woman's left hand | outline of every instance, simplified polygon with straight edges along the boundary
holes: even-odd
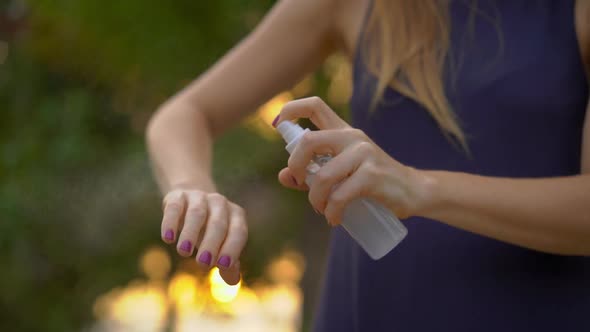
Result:
[[[344,207],[353,200],[360,197],[369,197],[379,202],[394,212],[397,217],[405,218],[418,214],[425,204],[430,180],[419,170],[403,165],[392,158],[372,141],[363,131],[351,127],[343,120],[318,97],[311,97],[290,102],[284,106],[275,123],[303,118],[308,118],[321,130],[309,132],[304,135],[288,160],[288,166],[279,172],[279,181],[286,187],[303,190],[309,190],[309,200],[316,211],[323,214],[331,225],[340,225]],[[307,175],[306,168],[315,155],[324,155],[329,154],[333,156],[315,175],[309,188],[304,181]]]

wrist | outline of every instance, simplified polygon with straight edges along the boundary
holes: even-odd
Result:
[[[214,182],[211,178],[201,177],[201,178],[178,180],[171,182],[168,188],[168,192],[175,190],[199,190],[204,192],[211,193],[217,192],[216,186]]]
[[[444,182],[442,180],[442,172],[425,170],[414,170],[414,177],[416,185],[415,186],[416,189],[414,201],[415,202],[412,214],[413,216],[428,217],[432,216],[444,200],[442,187]]]

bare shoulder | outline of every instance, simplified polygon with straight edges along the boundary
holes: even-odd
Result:
[[[336,43],[338,50],[350,56],[354,52],[363,21],[372,0],[281,0],[276,7],[277,11],[288,12],[290,17],[297,21],[292,23],[293,26],[301,25],[305,26],[308,30],[319,31],[326,31],[330,34],[329,39]]]
[[[364,19],[370,6],[371,0],[331,0],[335,3],[331,5],[335,9],[334,25],[339,39],[341,51],[350,56],[354,53]]]

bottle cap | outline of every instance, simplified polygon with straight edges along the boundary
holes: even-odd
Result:
[[[287,144],[286,149],[291,154],[299,140],[305,133],[309,131],[309,129],[305,129],[295,123],[288,121],[283,121],[278,124],[276,128],[283,138]]]

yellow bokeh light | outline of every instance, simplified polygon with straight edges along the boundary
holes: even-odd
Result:
[[[168,288],[168,296],[177,306],[181,307],[189,305],[195,302],[195,300],[197,293],[197,285],[198,281],[195,277],[187,273],[180,273],[176,275],[171,281]]]
[[[127,288],[112,298],[107,310],[109,319],[117,322],[123,326],[133,327],[137,330],[146,331],[161,331],[166,321],[167,309],[168,311],[165,294],[158,288],[146,285]]]
[[[206,277],[202,277],[188,269],[177,270],[168,281],[166,277],[160,280],[163,271],[169,272],[169,257],[157,247],[147,250],[140,260],[141,269],[153,280],[138,279],[130,282],[127,286],[113,289],[97,298],[94,304],[94,314],[99,321],[96,326],[99,331],[108,332],[128,331],[132,332],[191,331],[228,331],[256,332],[272,331],[293,332],[301,329],[301,308],[303,296],[298,284],[305,267],[305,261],[302,255],[295,251],[288,250],[271,262],[266,271],[271,283],[261,281],[252,285],[238,284],[231,287],[222,279],[218,268],[213,268]]]
[[[170,258],[166,251],[162,247],[156,246],[148,249],[143,255],[140,261],[141,268],[142,270],[150,280],[161,280],[165,279],[170,271],[171,267],[171,263]]]
[[[298,283],[302,277],[305,267],[305,260],[299,253],[291,251],[284,254],[279,258],[275,260],[268,266],[267,271],[268,274],[273,281],[280,283]]]
[[[267,312],[272,314],[275,318],[287,319],[290,317],[295,317],[300,310],[302,302],[302,295],[300,290],[296,287],[284,285],[281,285],[265,289],[262,295],[261,301]]]
[[[230,285],[226,284],[219,273],[219,268],[214,268],[210,271],[209,278],[211,289],[210,288],[212,298],[217,302],[226,303],[230,302],[236,298],[240,289],[241,285],[241,281],[236,285]]]
[[[259,299],[257,295],[253,290],[246,287],[241,287],[235,299],[230,303],[231,307],[229,308],[236,314],[246,314],[251,313],[256,311],[259,306]]]
[[[269,140],[275,140],[280,137],[276,131],[272,126],[272,123],[283,107],[287,103],[293,99],[293,95],[287,91],[279,94],[260,107],[254,116],[249,117],[246,121],[247,126],[252,128],[263,137]]]
[[[267,125],[272,126],[273,121],[280,112],[284,105],[293,99],[292,93],[287,92],[283,92],[273,98],[265,104],[259,108],[257,114]]]

